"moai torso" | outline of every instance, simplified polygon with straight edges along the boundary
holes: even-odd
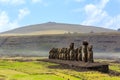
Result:
[[[88,57],[87,59],[88,53],[88,49],[87,51],[88,46],[88,42],[87,41],[83,41],[82,50],[82,61],[84,62],[88,62]]]
[[[74,43],[71,43],[69,47],[71,49],[69,50],[74,50]]]
[[[52,48],[49,53],[50,54],[50,58],[53,59],[54,57],[55,51],[54,53],[55,48]]]
[[[73,61],[73,55],[74,57],[73,53],[74,55],[74,43],[71,43],[69,47],[70,51],[69,56],[71,61],[72,59]]]
[[[93,46],[91,45],[89,45],[88,48],[88,62],[94,62],[93,57],[93,49],[92,51]]]
[[[62,48],[60,48],[59,51],[59,59],[61,59],[62,52]]]
[[[53,50],[52,48],[49,52],[49,59],[52,59]]]
[[[82,61],[82,47],[81,45],[78,49],[77,59],[78,61]]]

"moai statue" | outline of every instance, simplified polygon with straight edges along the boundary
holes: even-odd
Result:
[[[70,50],[69,55],[70,58],[68,59],[73,60],[74,52],[74,43],[71,43],[69,47]]]
[[[52,59],[55,59],[55,48],[53,48]]]
[[[69,59],[70,61],[70,50],[71,49],[67,48],[67,57],[66,55],[68,61]]]
[[[65,53],[64,52],[65,48],[62,48],[62,60],[64,60]]]
[[[60,51],[59,59],[62,59],[62,47]]]
[[[51,58],[54,59],[55,49],[54,47],[52,50]]]
[[[64,48],[62,48],[61,58],[63,61],[64,53]]]
[[[52,56],[53,50],[52,48],[49,52],[49,59],[52,59]]]
[[[67,48],[65,48],[64,55],[65,53],[64,60],[68,59],[67,58]]]
[[[74,51],[74,60],[77,60],[78,53],[78,49],[77,47]]]
[[[88,48],[88,62],[92,62],[90,63],[94,62],[93,57],[93,49],[92,51],[93,46],[91,45],[89,45]]]
[[[69,56],[69,60],[73,60],[73,53],[74,55],[73,50],[70,50]]]
[[[88,43],[85,39],[83,42],[82,49],[82,61],[84,62],[88,62],[88,58],[87,60],[88,56],[88,49],[87,51],[88,47]]]
[[[57,59],[60,59],[60,56],[61,48],[58,48],[58,54]]]
[[[60,55],[60,59],[62,59],[63,55],[63,48],[61,48]]]
[[[69,50],[74,50],[74,43],[71,43],[69,47],[71,49]]]
[[[58,55],[58,48],[56,48],[55,51],[55,59],[57,59]]]
[[[58,59],[59,49],[60,48],[57,48],[56,59]]]
[[[67,51],[68,52],[66,47],[65,49],[65,55],[64,59],[67,60],[67,53],[68,55]]]
[[[57,58],[58,50],[58,48],[54,48],[53,57],[55,60]]]
[[[78,49],[77,54],[77,61],[82,61],[82,53],[81,49],[82,51],[82,47],[81,45]]]
[[[55,48],[52,48],[49,52],[49,59],[53,59],[54,57],[54,52]]]

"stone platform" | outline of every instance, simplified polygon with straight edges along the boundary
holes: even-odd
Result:
[[[70,67],[79,68],[83,69],[94,70],[106,73],[110,72],[109,71],[109,65],[104,63],[97,63],[99,62],[89,63],[87,61],[87,63],[80,61],[73,61],[65,60],[51,59],[43,59],[42,61],[55,63],[68,66]]]

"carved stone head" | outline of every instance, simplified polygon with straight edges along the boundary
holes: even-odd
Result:
[[[83,45],[86,45],[86,47],[89,43],[85,40],[83,41]]]

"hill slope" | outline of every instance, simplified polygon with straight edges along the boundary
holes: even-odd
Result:
[[[87,40],[91,44],[94,46],[94,50],[95,54],[94,55],[99,57],[100,56],[104,57],[107,56],[107,57],[109,56],[113,58],[115,56],[120,57],[120,55],[116,53],[120,53],[120,32],[116,33],[113,33],[118,31],[102,28],[90,26],[87,26],[70,24],[54,23],[49,22],[49,23],[40,24],[28,26],[20,28],[5,32],[2,34],[6,34],[9,35],[10,33],[10,36],[5,36],[1,34],[0,37],[0,56],[48,56],[49,50],[54,47],[58,47],[59,48],[64,47],[68,47],[71,42],[74,42],[75,44],[75,48],[80,46],[83,40]],[[82,33],[80,34],[63,34],[67,32],[75,32]],[[57,32],[57,35],[41,35],[44,34],[56,34]],[[110,52],[114,53],[116,54],[110,54]],[[27,35],[23,35],[24,34],[29,34],[29,36]],[[100,51],[100,54],[99,55],[95,53],[99,53]],[[87,34],[82,34],[83,33],[89,33]],[[19,34],[21,35],[23,36],[21,36],[17,35]],[[102,32],[106,32],[107,33],[104,33]],[[90,33],[93,32],[95,33]],[[15,36],[12,35],[14,34]],[[59,34],[61,35],[58,35]]]
[[[39,24],[27,26],[19,28],[12,30],[2,33],[3,34],[23,34],[36,33],[37,31],[37,34],[42,34],[41,31],[44,32],[42,31],[47,31],[44,33],[48,33],[49,34],[51,32],[52,33],[51,31],[55,31],[56,32],[52,32],[56,34],[57,34],[57,32],[62,34],[63,33],[71,32],[84,33],[88,33],[92,32],[96,33],[107,32],[117,32],[117,31],[109,29],[97,27],[91,26],[80,25],[72,24],[58,23],[53,22],[49,22],[47,23]],[[59,29],[61,31],[58,31]],[[49,29],[50,31],[49,33]],[[54,30],[58,30],[56,31]]]

